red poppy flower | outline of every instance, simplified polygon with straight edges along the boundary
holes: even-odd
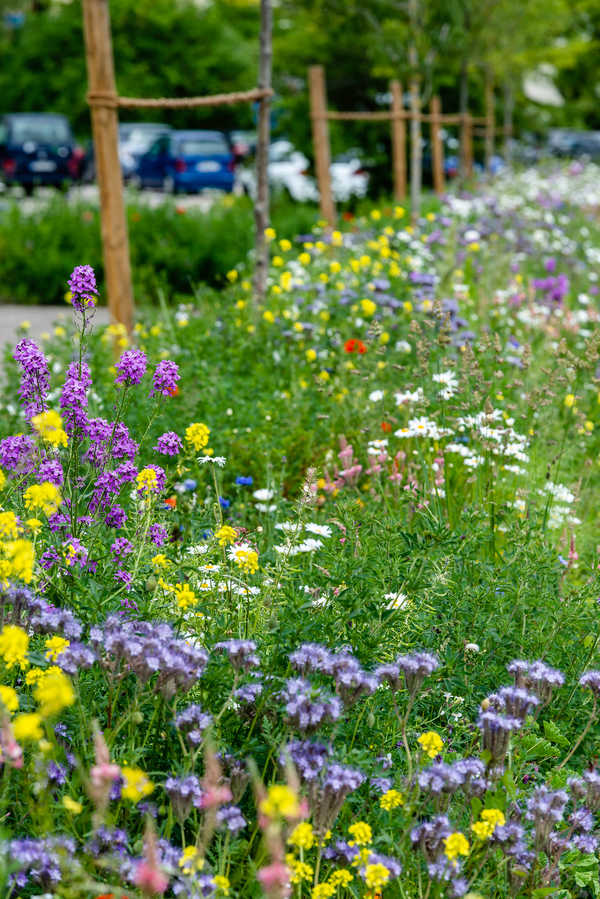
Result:
[[[361,340],[357,341],[357,351],[359,354],[363,354],[367,352],[367,348],[365,344],[361,341],[359,341]]]
[[[346,341],[344,345],[344,348],[347,353],[352,353],[356,351],[358,342],[356,339],[353,338]]]
[[[392,426],[389,422],[385,421],[381,421],[381,428],[384,433],[388,433],[392,431]]]
[[[174,509],[177,505],[177,501],[176,497],[172,496],[172,497],[165,499],[165,504],[169,506]]]
[[[177,384],[176,384],[171,388],[167,388],[168,393],[171,397],[175,397],[179,395],[179,389]]]
[[[343,220],[348,222],[353,221],[355,217],[353,213],[349,211],[343,211],[342,216]]]

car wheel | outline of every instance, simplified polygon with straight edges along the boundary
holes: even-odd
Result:
[[[163,192],[167,194],[174,195],[176,191],[175,179],[170,175],[166,175],[163,179],[162,186]]]

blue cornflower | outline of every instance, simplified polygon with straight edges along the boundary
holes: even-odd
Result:
[[[223,497],[219,497],[219,501],[220,505],[223,509],[227,509],[231,505],[231,501]]]
[[[196,489],[197,485],[197,481],[193,479],[189,478],[183,482],[183,484],[184,488],[189,491],[193,491]]]
[[[235,483],[240,486],[250,486],[253,484],[253,480],[252,476],[236,476]]]

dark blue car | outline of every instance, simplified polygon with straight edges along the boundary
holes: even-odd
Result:
[[[29,195],[37,184],[61,186],[80,178],[84,155],[82,150],[77,147],[68,121],[63,115],[20,113],[3,115],[0,119],[0,174],[7,185],[21,184]]]
[[[225,134],[217,131],[174,131],[157,139],[145,154],[140,157],[136,173],[131,180],[140,187],[160,187],[167,193],[186,192],[197,192],[206,188],[215,188],[228,192],[232,191],[234,184],[234,155]]]

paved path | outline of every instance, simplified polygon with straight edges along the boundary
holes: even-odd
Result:
[[[39,339],[42,333],[51,332],[55,324],[68,323],[72,314],[68,307],[61,306],[0,305],[0,347],[4,346],[6,342],[14,343],[19,336],[18,331],[20,325],[23,321],[27,321],[31,324],[26,335],[34,339]],[[109,324],[109,314],[107,308],[100,308],[96,310],[95,321],[99,324]]]

